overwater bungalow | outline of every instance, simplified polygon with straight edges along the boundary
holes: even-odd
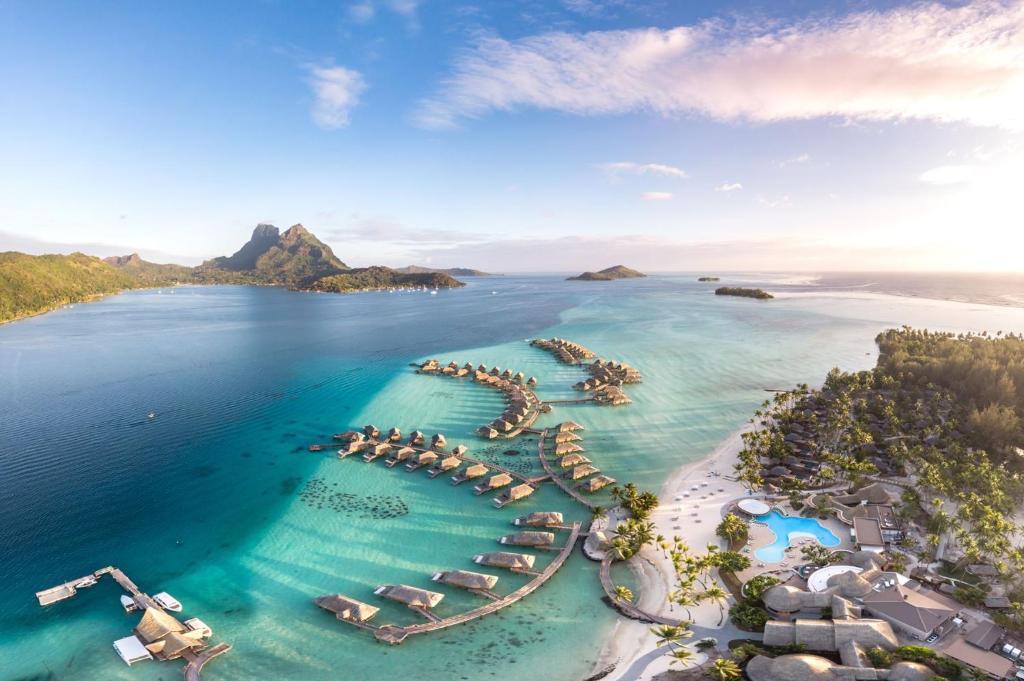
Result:
[[[517,526],[556,526],[564,524],[563,514],[559,512],[533,512],[525,516],[515,519],[513,524]]]
[[[414,430],[410,435],[408,444],[412,446],[421,446],[424,444],[425,438],[424,434],[420,431]]]
[[[451,481],[453,485],[457,485],[468,480],[480,477],[487,474],[489,470],[484,464],[475,464],[468,467],[456,475],[452,477]]]
[[[577,423],[572,421],[567,421],[560,424],[556,428],[558,432],[572,432],[577,431],[584,430],[584,427]]]
[[[554,442],[557,444],[562,444],[583,440],[580,436],[573,432],[559,432],[554,437]]]
[[[582,464],[574,467],[566,477],[572,480],[578,480],[594,474],[600,473],[600,470],[589,464]]]
[[[494,575],[490,575],[476,572],[460,570],[454,570],[434,573],[432,577],[433,581],[473,591],[489,591],[494,588],[498,581],[498,577]]]
[[[401,584],[397,585],[383,585],[374,590],[374,594],[406,605],[411,608],[433,608],[444,599],[444,594]]]
[[[481,364],[477,367],[476,371],[480,373],[486,374],[488,370],[486,366],[482,364]]]
[[[499,567],[515,571],[526,571],[532,568],[536,560],[535,556],[528,554],[505,552],[492,552],[476,555],[473,560],[477,564],[494,567]]]
[[[514,376],[512,370],[507,368],[501,373],[502,377],[506,379],[510,379]]]
[[[584,455],[578,453],[574,453],[565,456],[559,461],[561,468],[567,468],[583,464],[588,464],[592,462]]]
[[[477,370],[473,376],[473,380],[477,382],[486,383],[489,375],[484,371]]]
[[[438,433],[433,435],[431,439],[431,449],[444,449],[447,445],[446,437],[442,434]]]
[[[555,456],[562,456],[569,454],[579,453],[585,451],[584,448],[574,443],[562,443],[555,446],[554,451]]]
[[[502,472],[492,476],[485,481],[479,484],[474,487],[474,493],[480,495],[486,492],[502,488],[512,483],[513,477],[507,473]]]
[[[380,436],[380,432],[378,428],[372,424],[368,424],[363,427],[363,433],[367,438],[377,440]]]
[[[547,547],[554,543],[555,537],[554,533],[539,531],[523,531],[501,537],[499,540],[500,544],[522,546]]]
[[[178,658],[186,651],[205,647],[201,632],[189,631],[185,625],[172,616],[155,607],[147,607],[139,623],[135,628],[134,633],[152,655],[162,660],[169,660]]]
[[[401,433],[400,429],[396,426],[389,429],[386,437],[387,441],[392,442],[399,442],[401,439]]]
[[[439,367],[439,362],[435,359],[430,359],[420,365],[419,370],[423,372],[432,372],[437,371]]]
[[[347,454],[351,454],[360,452],[364,450],[368,447],[368,443],[363,440],[355,440],[348,443],[348,446],[344,450]]]
[[[437,453],[430,451],[422,452],[406,465],[406,469],[410,471],[414,471],[424,466],[434,464],[437,460],[439,458]]]
[[[497,367],[493,367],[489,372],[490,375],[495,377],[499,377],[501,374],[501,370]]]
[[[512,378],[517,383],[521,383],[525,380],[525,375],[522,371],[518,371]]]
[[[462,368],[466,370],[467,373],[473,371],[473,365],[469,362],[468,362],[464,364]]]
[[[379,608],[339,594],[321,596],[314,599],[314,603],[321,608],[335,614],[337,619],[358,623],[364,623],[371,619],[379,612]]]
[[[461,456],[465,454],[468,450],[466,446],[462,444],[455,446],[451,451],[452,455],[457,456]]]
[[[531,376],[526,382],[528,386],[533,386],[537,385],[538,381],[535,377]]]
[[[371,446],[369,450],[363,457],[364,461],[369,462],[387,454],[390,449],[390,445],[382,443],[378,443],[378,444]]]
[[[334,434],[333,439],[345,442],[362,441],[365,437],[363,433],[359,431],[349,430],[342,433]]]
[[[469,370],[468,370],[464,368],[458,368],[454,373],[455,378],[456,377],[463,377],[469,374]]]
[[[411,459],[416,454],[416,450],[410,447],[403,447],[392,453],[391,457],[385,462],[387,467],[393,467],[399,463]]]
[[[491,427],[499,432],[503,432],[506,433],[513,430],[514,426],[506,420],[498,418],[490,424]]]
[[[597,491],[608,485],[614,484],[616,480],[605,475],[599,475],[599,476],[588,479],[577,487],[582,491],[592,493]]]
[[[433,478],[441,474],[458,468],[462,463],[461,459],[453,456],[449,456],[434,464],[428,473],[429,477]]]
[[[498,508],[502,508],[503,506],[513,502],[518,501],[529,496],[535,491],[534,487],[526,483],[522,483],[507,490],[493,500],[493,504]]]
[[[495,439],[498,435],[498,430],[490,426],[483,426],[476,430],[479,435],[488,439]]]

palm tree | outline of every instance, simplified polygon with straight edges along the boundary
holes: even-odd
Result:
[[[602,506],[599,505],[592,508],[592,520],[598,520],[607,517],[607,513],[606,509]]]
[[[682,640],[692,637],[693,633],[686,625],[662,625],[650,630],[658,639],[656,645],[659,647],[663,645],[667,645],[671,647],[677,644]]]
[[[672,658],[670,661],[670,665],[677,663],[684,667],[688,666],[695,656],[695,654],[689,649],[684,647],[680,647],[673,650],[670,654]]]
[[[634,595],[628,587],[621,585],[615,586],[615,596],[620,600],[627,603],[632,603]]]
[[[725,611],[724,607],[728,597],[728,593],[717,584],[714,584],[707,588],[703,594],[703,598],[715,602],[720,609],[720,619],[718,623],[720,627],[724,619]]]
[[[741,677],[741,671],[738,665],[734,661],[723,658],[715,660],[706,671],[707,676],[716,681],[738,681]]]

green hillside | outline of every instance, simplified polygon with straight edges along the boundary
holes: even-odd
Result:
[[[465,285],[445,273],[435,272],[406,274],[386,267],[374,266],[369,268],[352,269],[340,274],[325,277],[315,282],[310,288],[313,290],[329,292],[351,292],[369,289],[400,287],[455,288]]]

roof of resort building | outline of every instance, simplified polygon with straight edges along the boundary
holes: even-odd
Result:
[[[455,447],[451,450],[453,455],[460,456],[466,453],[468,449],[465,445],[461,444]]]
[[[146,645],[147,650],[160,655],[168,659],[172,659],[178,657],[186,650],[204,645],[200,637],[196,635],[200,632],[193,632],[177,633],[173,632],[167,634],[162,638]]]
[[[509,499],[514,501],[522,499],[530,495],[535,491],[534,487],[526,483],[522,483],[511,488],[507,492]]]
[[[573,480],[578,480],[601,471],[591,464],[582,464],[584,465],[579,465],[573,468],[570,474],[570,478]]]
[[[395,457],[400,459],[409,457],[416,453],[416,450],[411,447],[405,446],[407,447],[402,447],[397,450],[394,455]]]
[[[148,643],[155,641],[171,633],[186,632],[186,627],[174,617],[159,609],[152,607],[147,607],[140,621],[135,630],[142,640]]]
[[[992,648],[1002,637],[1004,633],[1002,628],[992,622],[983,621],[979,623],[966,634],[965,640],[969,643],[981,649],[988,650]]]
[[[870,569],[879,567],[880,558],[876,552],[868,551],[854,551],[846,560],[851,564],[866,569]]]
[[[755,499],[743,499],[736,504],[738,508],[745,513],[752,516],[757,516],[766,514],[771,510],[769,505],[762,501]]]
[[[316,605],[335,614],[338,618],[359,622],[364,622],[372,618],[379,612],[379,608],[339,594],[321,596],[313,600]]]
[[[485,465],[481,464],[475,464],[465,469],[464,473],[468,478],[479,477],[488,473],[488,469]]]
[[[563,514],[559,512],[533,512],[517,520],[517,524],[523,525],[534,526],[561,525],[564,521]]]
[[[498,581],[497,576],[469,571],[459,570],[454,570],[435,573],[432,580],[466,589],[492,589]]]
[[[935,672],[929,667],[923,664],[909,661],[902,661],[892,665],[889,670],[888,681],[932,681],[935,677]]]
[[[562,468],[566,468],[582,464],[587,464],[592,463],[590,459],[583,455],[578,453],[572,453],[574,454],[569,454],[562,458],[559,463]]]
[[[826,592],[808,592],[791,585],[781,584],[770,587],[763,593],[762,600],[769,609],[776,612],[795,612],[805,608],[819,608],[826,607],[830,600],[830,594]]]
[[[567,421],[562,423],[557,426],[557,430],[560,432],[570,432],[580,430],[584,430],[583,426],[575,422],[571,421]]]
[[[894,588],[870,593],[863,598],[865,607],[878,616],[893,620],[917,631],[930,632],[956,614],[954,610],[928,594],[906,588],[897,584]]]
[[[951,641],[940,651],[947,656],[988,673],[997,678],[1008,678],[1015,668],[1014,662],[995,653],[972,646],[967,643],[960,637],[953,637]]]
[[[525,569],[532,568],[535,562],[535,556],[528,554],[505,552],[488,552],[490,553],[480,554],[474,557],[474,561],[478,564],[515,569]]]
[[[552,544],[555,540],[555,536],[552,532],[534,531],[524,531],[505,536],[500,539],[502,544],[506,544],[524,546],[547,546]]]
[[[444,594],[406,585],[400,584],[396,585],[382,585],[373,592],[377,595],[411,606],[418,607],[431,608],[437,605],[444,598]]]
[[[422,452],[415,458],[420,464],[432,463],[438,459],[438,454],[434,452],[430,451]]]
[[[827,620],[811,619],[799,619],[792,621],[769,620],[765,625],[763,642],[767,645],[774,646],[802,645],[806,650],[836,652],[846,644],[853,643],[865,648],[878,647],[885,649],[893,649],[899,646],[899,642],[890,624],[886,621],[874,619]]]
[[[836,681],[844,678],[835,673],[838,667],[834,662],[820,656],[800,653],[796,654],[782,655],[778,657],[772,658],[761,655],[754,656],[748,663],[745,670],[748,678],[752,681]],[[852,675],[845,677],[852,680]]]
[[[837,502],[847,505],[853,505],[864,502],[874,504],[892,505],[899,502],[901,498],[901,493],[895,488],[884,483],[877,482],[868,485],[854,492],[844,495],[834,497]]]
[[[819,592],[828,590],[832,585],[831,578],[840,574],[847,573],[859,573],[863,572],[863,568],[851,565],[834,564],[822,567],[816,570],[807,577],[807,590],[813,592]]]
[[[862,598],[873,591],[872,584],[864,575],[853,571],[848,571],[830,576],[827,580],[828,587],[834,587],[837,593],[842,596],[848,598]]]
[[[562,455],[576,453],[585,451],[583,447],[574,443],[563,443],[555,445],[554,451],[555,455],[560,456]]]
[[[973,564],[967,566],[967,571],[977,576],[989,576],[991,577],[998,576],[999,572],[994,566],[987,564]]]
[[[608,485],[616,483],[615,479],[605,475],[598,475],[600,476],[593,477],[583,482],[579,487],[586,491],[592,492],[597,491]]]
[[[513,479],[510,474],[502,472],[503,473],[497,473],[487,480],[485,484],[492,489],[510,484]]]
[[[880,547],[884,548],[885,544],[880,523],[877,518],[861,517],[855,517],[853,520],[853,531],[855,535],[858,546],[867,546]]]
[[[450,456],[443,459],[440,463],[441,469],[448,470],[457,467],[461,462],[461,458]]]
[[[555,435],[554,440],[558,444],[565,443],[569,442],[580,441],[582,438],[574,432],[560,432]]]

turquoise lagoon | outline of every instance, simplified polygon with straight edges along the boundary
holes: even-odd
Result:
[[[824,527],[817,519],[785,515],[777,510],[773,510],[767,514],[757,516],[755,520],[762,522],[771,530],[775,537],[774,542],[759,549],[755,552],[755,556],[760,560],[768,562],[779,562],[785,558],[785,550],[794,539],[807,537],[812,538],[825,547],[831,547],[839,545],[841,541],[832,531]]]
[[[881,329],[906,323],[933,328],[1023,330],[1023,310],[782,286],[765,276],[749,275],[743,283],[760,283],[784,294],[770,303],[717,297],[690,275],[614,282],[564,282],[559,276],[473,279],[465,289],[424,294],[313,295],[266,288],[204,287],[132,292],[0,328],[0,613],[0,680],[157,680],[180,675],[177,663],[122,664],[110,646],[135,623],[120,610],[117,587],[107,581],[45,611],[36,605],[33,592],[109,564],[118,565],[150,592],[168,590],[235,649],[205,670],[206,680],[489,679],[516,675],[570,681],[587,676],[616,618],[601,601],[595,565],[576,553],[543,590],[487,619],[389,647],[317,610],[311,598],[336,591],[382,605],[378,621],[413,622],[414,613],[372,597],[374,586],[398,582],[428,587],[433,570],[470,567],[473,554],[496,549],[512,518],[532,510],[561,510],[574,520],[587,517],[549,486],[500,512],[469,490],[426,475],[311,454],[304,446],[365,423],[444,433],[479,456],[530,470],[535,441],[490,444],[473,437],[472,430],[501,407],[494,393],[473,384],[414,374],[408,364],[427,357],[512,367],[539,378],[542,398],[569,397],[581,373],[524,342],[535,336],[562,336],[639,367],[646,380],[628,391],[635,404],[618,409],[577,406],[557,409],[544,424],[571,418],[585,425],[586,453],[605,473],[655,490],[674,468],[705,455],[746,421],[770,389],[820,382],[828,368],[863,369],[875,363],[874,337]],[[447,590],[439,614],[455,613],[478,603],[468,594]],[[502,573],[498,591],[516,588],[522,578]]]

